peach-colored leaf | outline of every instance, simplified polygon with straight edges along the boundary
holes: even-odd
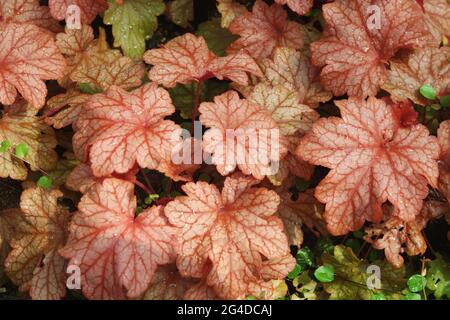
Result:
[[[319,80],[319,71],[316,67],[312,66],[310,60],[305,54],[290,48],[276,48],[273,56],[273,60],[267,59],[263,61],[263,67],[266,78],[273,85],[282,85],[291,91],[296,93],[299,98],[299,103],[307,105],[314,108],[318,106],[319,103],[328,101],[332,98],[332,94],[323,88]]]
[[[274,4],[270,6],[260,0],[257,0],[253,7],[252,12],[245,12],[234,19],[229,28],[230,32],[241,37],[229,46],[228,52],[235,52],[244,48],[255,60],[271,56],[275,49],[282,46],[297,49],[303,48],[303,34],[298,23],[288,20],[286,11],[280,5]]]
[[[44,106],[47,89],[43,80],[57,79],[62,76],[66,65],[63,57],[56,46],[51,35],[34,25],[13,23],[5,24],[0,24],[0,103],[7,105],[13,104],[17,95],[17,90],[35,109]]]
[[[35,171],[40,170],[48,171],[54,168],[57,161],[57,155],[54,149],[57,143],[53,129],[44,123],[40,118],[36,116],[38,110],[21,101],[13,105],[3,111],[3,116],[0,120],[0,141],[8,140],[11,144],[10,149],[3,153],[0,153],[0,177],[9,177],[20,180],[25,180],[27,176],[28,170],[24,162],[30,165],[31,170]],[[24,157],[23,161],[14,156],[14,148],[20,144],[24,144],[28,146],[28,154]]]
[[[234,0],[217,0],[217,8],[219,12],[221,15],[221,27],[224,28],[228,28],[232,21],[238,16],[247,11],[245,7],[245,6]]]
[[[399,49],[423,46],[427,44],[429,35],[423,20],[423,13],[419,5],[415,1],[405,0],[338,0],[323,6],[324,17],[327,23],[324,37],[311,45],[313,64],[323,68],[321,74],[322,83],[337,96],[345,94],[352,96],[366,97],[370,95],[376,95],[380,86],[385,82],[387,75],[385,64],[390,60]]]
[[[423,6],[425,14],[424,16],[425,22],[427,28],[430,32],[434,40],[436,46],[439,46],[443,39],[443,36],[450,36],[450,6],[447,0],[423,0]]]
[[[283,257],[289,253],[287,238],[283,231],[283,225],[279,218],[273,216],[277,209],[279,202],[279,198],[277,194],[264,188],[256,188],[251,186],[258,182],[250,177],[237,174],[226,179],[221,194],[215,186],[204,182],[188,183],[182,187],[187,196],[181,196],[166,205],[165,213],[171,223],[180,228],[179,236],[181,245],[177,263],[181,275],[203,278],[207,272],[207,285],[212,286],[219,297],[226,298],[236,298],[248,293],[250,283],[263,279],[261,269],[264,264],[262,258],[275,259]],[[209,271],[209,262],[212,266]]]
[[[91,299],[119,299],[124,297],[124,290],[127,297],[137,297],[144,293],[151,281],[158,265],[169,263],[175,259],[176,253],[176,229],[168,224],[163,214],[162,206],[146,209],[135,218],[136,203],[133,184],[122,180],[112,178],[103,180],[102,184],[97,184],[83,196],[78,206],[79,211],[75,214],[70,225],[70,232],[67,245],[59,251],[65,257],[70,259],[69,263],[80,267],[82,289],[85,296]]]
[[[99,38],[94,40],[93,35],[93,29],[89,26],[84,26],[79,30],[66,29],[65,33],[58,34],[56,42],[61,51],[66,57],[68,64],[66,75],[71,81],[81,83],[89,83],[94,89],[105,90],[114,85],[127,89],[140,86],[145,73],[145,69],[143,63],[139,61],[135,61],[128,57],[123,57],[119,50],[111,50],[107,42],[105,32],[101,28]]]
[[[3,285],[5,283],[6,279],[4,267],[4,263],[11,249],[10,248],[9,243],[11,236],[11,232],[13,228],[10,226],[8,222],[11,222],[6,219],[6,216],[16,216],[20,215],[20,209],[4,209],[0,214],[0,273],[0,285]]]
[[[240,99],[237,93],[233,91],[229,91],[214,98],[214,102],[203,102],[199,109],[201,123],[210,129],[206,131],[203,137],[203,147],[205,151],[212,154],[212,160],[220,174],[226,175],[234,171],[237,167],[246,174],[250,174],[258,179],[262,179],[266,175],[274,174],[276,162],[280,160],[286,151],[281,143],[279,129],[269,111],[265,110],[258,105],[245,99]]]
[[[284,283],[284,278],[295,266],[295,260],[290,253],[287,255],[277,258],[267,260],[263,262],[260,271],[261,279],[253,282],[249,283],[249,289],[248,294],[262,300],[273,300],[284,297],[287,292],[279,289],[280,283]],[[242,299],[247,298],[244,296],[239,297]],[[280,286],[283,287],[287,290],[287,286]]]
[[[352,98],[335,102],[340,109],[342,118],[332,117],[319,119],[314,125],[312,129],[302,140],[297,150],[297,155],[306,161],[330,168],[331,172],[320,183],[315,192],[317,199],[326,204],[324,217],[331,234],[340,235],[359,229],[365,221],[380,222],[382,215],[381,205],[387,200],[395,206],[395,216],[407,222],[412,222],[422,209],[422,201],[428,194],[427,182],[434,187],[437,187],[439,146],[435,137],[429,135],[428,129],[420,124],[404,127],[400,125],[391,105],[382,100],[371,97],[366,101],[360,98]]]
[[[182,141],[172,149],[172,153],[170,159],[163,159],[158,166],[157,170],[165,174],[166,176],[175,181],[192,181],[192,176],[196,170],[200,168],[199,160],[196,164],[195,154],[201,154],[202,150],[201,141],[193,138],[189,138]]]
[[[57,32],[61,30],[61,28],[57,22],[51,17],[48,6],[40,6],[39,0],[0,0],[0,22],[4,22],[8,23],[12,22],[19,23],[26,23],[33,24],[42,28],[47,29],[53,32]]]
[[[282,190],[279,194],[281,200],[278,212],[278,216],[282,219],[288,236],[290,245],[295,245],[300,247],[303,242],[303,237],[302,226],[304,225],[312,231],[318,237],[327,235],[327,231],[325,223],[322,217],[324,206],[319,202],[315,198],[312,190],[299,194],[297,199],[293,201],[291,193],[286,190]]]
[[[21,196],[20,212],[16,212],[14,216],[4,215],[5,220],[11,219],[13,229],[10,242],[12,249],[5,262],[5,269],[10,279],[24,291],[30,291],[31,298],[40,300],[59,299],[64,297],[66,291],[65,282],[65,261],[56,251],[63,246],[66,238],[66,229],[69,217],[68,211],[58,205],[57,200],[63,194],[57,190],[47,191],[40,188],[32,188],[24,191]]]
[[[281,5],[287,4],[290,9],[300,15],[304,15],[310,11],[313,5],[313,0],[275,0],[275,2]]]
[[[68,65],[64,77],[59,80],[60,84],[67,88],[67,92],[53,97],[48,101],[44,114],[46,117],[46,122],[58,129],[72,124],[78,117],[83,105],[90,96],[79,91],[72,82],[87,85],[95,92],[105,90],[114,85],[118,86],[124,89],[129,89],[140,86],[145,73],[145,69],[143,63],[121,55],[120,51],[110,49],[106,41],[105,33],[101,29],[99,38],[94,40],[93,29],[89,26],[83,26],[78,30],[66,29],[65,33],[58,33],[56,43],[66,58]]]
[[[420,213],[414,221],[408,223],[403,221],[397,217],[391,216],[392,212],[392,207],[384,205],[383,209],[387,215],[387,219],[382,223],[373,225],[364,229],[366,234],[364,238],[367,242],[371,243],[374,248],[379,250],[383,250],[389,263],[397,268],[403,266],[404,260],[401,254],[405,252],[410,256],[424,254],[427,248],[427,244],[422,231],[430,219],[438,217],[449,211],[448,204],[435,201],[426,201]]]
[[[122,175],[116,174],[111,175],[107,177],[96,177],[93,173],[91,168],[88,164],[80,163],[75,166],[71,172],[69,173],[65,182],[66,187],[71,190],[80,192],[85,193],[96,184],[100,184],[106,179],[110,178],[114,178],[121,179],[125,181],[134,182],[136,179],[136,175],[140,168],[134,168],[128,172]]]
[[[101,13],[107,9],[108,7],[106,0],[49,0],[50,12],[55,19],[60,20],[66,20],[70,6],[76,6],[79,8],[80,16],[80,22],[83,24],[89,24],[96,18],[97,14]],[[73,16],[70,12],[69,17]]]
[[[261,72],[257,64],[247,53],[241,52],[237,52],[224,57],[216,57],[214,53],[210,51],[203,37],[197,37],[192,34],[188,33],[173,39],[158,49],[153,49],[146,52],[144,56],[144,62],[154,65],[149,74],[149,78],[153,81],[157,82],[167,87],[174,87],[177,83],[186,84],[192,81],[199,81],[214,77],[221,79],[226,78],[246,86],[248,82],[248,77],[247,72],[253,74],[261,76]]]
[[[212,287],[207,285],[206,281],[202,280],[190,287],[185,293],[185,294],[183,298],[186,300],[214,300],[219,299],[219,298]]]
[[[437,136],[441,151],[440,159],[439,164],[439,189],[444,195],[450,204],[450,119],[441,123],[438,130]]]
[[[423,97],[418,90],[425,84],[429,85],[435,89],[438,97],[450,94],[450,65],[448,61],[450,57],[450,48],[446,47],[442,47],[441,49],[428,47],[424,49],[415,51],[408,59],[391,61],[388,73],[388,79],[382,88],[390,93],[392,98],[397,101],[401,101],[408,98],[420,105],[426,105],[430,102]]]
[[[148,288],[143,296],[143,300],[183,300],[185,293],[195,282],[189,279],[181,277],[177,270],[176,266],[172,265],[165,266],[159,266]]]
[[[259,105],[262,109],[266,110],[271,114],[273,119],[278,125],[282,136],[291,136],[300,133],[305,133],[311,129],[313,122],[319,118],[319,114],[308,106],[297,102],[300,100],[297,93],[288,89],[281,85],[274,86],[264,83],[260,83],[254,87],[252,92],[248,98],[252,102]]]
[[[60,94],[53,97],[48,100],[44,112],[45,117],[44,119],[46,123],[52,126],[56,129],[59,129],[67,126],[73,123],[78,117],[82,109],[82,105],[89,100],[90,95],[81,93],[75,89],[69,89],[66,93]]]
[[[264,83],[260,83],[254,87],[252,93],[247,98],[252,102],[257,104],[272,115],[272,118],[278,126],[280,131],[280,141],[286,148],[289,152],[281,159],[278,171],[274,174],[268,176],[269,180],[276,185],[280,185],[289,174],[290,169],[293,169],[292,173],[303,178],[307,179],[311,178],[313,167],[303,161],[295,160],[294,152],[299,142],[300,136],[311,129],[313,122],[319,118],[319,114],[308,106],[299,103],[299,97],[297,93],[288,89],[281,85],[274,86]]]
[[[119,87],[112,86],[105,93],[94,95],[84,106],[83,111],[74,125],[76,132],[73,139],[76,156],[84,162],[89,158],[94,175],[99,176],[107,176],[114,172],[125,173],[132,169],[136,163],[143,168],[155,169],[163,159],[169,159],[172,149],[180,140],[181,128],[172,121],[164,120],[165,116],[171,115],[175,110],[167,91],[152,83],[143,86],[131,92],[127,92]]]
[[[81,163],[74,167],[74,168],[70,173],[67,178],[65,183],[66,187],[72,190],[77,191],[84,193],[92,187],[95,183],[103,181],[100,177],[99,179],[93,175],[92,170],[88,164]]]

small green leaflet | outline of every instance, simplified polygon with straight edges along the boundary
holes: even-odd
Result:
[[[0,145],[0,152],[3,153],[7,152],[11,146],[11,142],[8,140],[3,140]]]
[[[288,277],[288,279],[292,280],[296,278],[301,272],[302,270],[301,266],[300,266],[297,264],[296,264],[293,270],[289,273],[287,277]]]
[[[132,58],[139,58],[143,56],[146,48],[146,39],[151,37],[157,28],[158,24],[157,16],[162,14],[165,10],[165,3],[161,0],[124,0],[123,4],[119,4],[114,0],[108,0],[109,7],[104,14],[104,22],[108,25],[112,25],[112,29],[114,38],[114,46],[122,48],[124,54]]]
[[[318,281],[326,283],[331,282],[334,280],[334,267],[331,265],[324,265],[322,266],[321,266],[315,270],[314,275]]]
[[[421,300],[421,295],[417,293],[414,293],[410,292],[406,294],[404,298],[406,300]]]
[[[304,247],[298,251],[296,255],[297,264],[298,264],[302,269],[303,270],[314,265],[313,253],[311,251],[308,247]]]
[[[430,100],[432,100],[436,99],[436,95],[437,95],[436,91],[434,88],[427,84],[424,84],[419,90],[422,96]]]
[[[15,156],[22,159],[26,157],[28,153],[29,149],[28,145],[23,143],[21,143],[17,145],[15,149]]]
[[[37,186],[42,188],[45,189],[49,189],[51,188],[53,183],[51,178],[46,176],[41,176],[37,182]]]
[[[150,194],[145,198],[144,202],[146,205],[150,205],[153,201],[158,199],[159,197],[159,195],[157,194]]]
[[[372,296],[372,300],[386,300],[386,298],[384,294],[382,293],[374,293]]]
[[[417,274],[410,277],[407,282],[408,287],[411,292],[419,292],[423,290],[426,284],[426,278],[420,275]]]

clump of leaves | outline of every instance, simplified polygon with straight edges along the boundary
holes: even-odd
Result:
[[[193,0],[0,0],[0,203],[0,286],[0,295],[28,296],[34,299],[86,298],[91,299],[375,299],[449,299],[450,154],[450,66],[449,62],[450,6],[447,0],[347,0],[325,1],[299,0],[202,0],[202,12]],[[381,280],[369,271],[380,268]]]

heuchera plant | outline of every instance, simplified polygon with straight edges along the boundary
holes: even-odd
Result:
[[[54,300],[72,297],[95,299],[372,299],[450,298],[449,240],[450,202],[450,3],[446,0],[346,0],[324,1],[302,0],[0,0],[0,198],[0,252],[0,294]],[[379,287],[367,287],[365,270],[375,265],[384,272]]]

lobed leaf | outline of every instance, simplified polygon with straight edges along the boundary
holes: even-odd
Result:
[[[172,150],[181,140],[181,128],[172,121],[164,120],[165,116],[171,115],[175,110],[167,91],[152,83],[143,86],[129,93],[118,87],[112,86],[104,93],[93,96],[84,106],[83,111],[74,126],[76,132],[73,139],[76,156],[84,162],[89,158],[94,175],[99,177],[109,175],[115,172],[121,174],[127,173],[137,164],[142,168],[156,169],[163,159],[169,160],[172,154]]]
[[[171,223],[180,228],[180,251],[177,260],[177,267],[182,275],[200,278],[206,276],[206,284],[213,287],[216,294],[224,298],[235,298],[246,294],[254,283],[266,278],[265,274],[261,271],[264,264],[262,257],[269,259],[279,259],[288,254],[289,250],[286,237],[283,232],[283,227],[279,218],[273,216],[277,209],[279,198],[275,192],[262,188],[255,188],[251,186],[257,182],[251,178],[238,174],[226,179],[221,194],[215,186],[204,182],[188,183],[183,186],[183,191],[188,195],[179,197],[166,205],[165,213]],[[274,263],[273,270],[277,270],[276,265],[282,269],[277,273],[272,275],[282,279],[289,271],[285,264],[292,269],[294,260],[291,256],[291,261]],[[212,263],[211,268],[208,272],[208,263]]]
[[[169,225],[162,213],[164,209],[160,206],[146,209],[135,218],[136,201],[133,184],[119,179],[110,178],[88,190],[81,200],[78,206],[79,211],[75,214],[70,225],[70,234],[66,246],[59,251],[64,257],[71,259],[69,263],[80,267],[82,288],[85,296],[91,299],[120,299],[126,297],[137,297],[144,293],[154,276],[157,266],[169,263],[175,259],[176,253],[176,244],[175,237],[177,229]]]
[[[300,25],[287,19],[287,14],[281,6],[274,4],[270,6],[260,0],[257,0],[253,7],[252,12],[244,12],[232,21],[229,27],[230,32],[241,37],[230,45],[227,52],[232,53],[244,49],[255,59],[259,59],[268,57],[272,55],[276,47],[289,47],[295,49],[299,49],[303,47],[303,35],[301,31]]]
[[[66,237],[66,228],[69,218],[68,211],[57,204],[57,199],[63,195],[59,190],[47,191],[41,188],[32,188],[24,191],[21,196],[20,211],[12,212],[3,216],[12,227],[12,231],[10,243],[12,249],[5,262],[5,270],[9,278],[24,291],[30,291],[31,298],[42,300],[53,300],[60,299],[65,296],[66,290],[65,282],[66,276],[65,270],[66,262],[56,251],[64,245]]]
[[[6,105],[10,105],[14,103],[17,95],[17,91],[34,107],[38,109],[42,107],[45,103],[45,98],[47,94],[47,89],[43,80],[57,79],[62,76],[66,66],[64,59],[57,48],[51,35],[34,25],[30,24],[22,24],[12,23],[4,24],[0,23],[0,103]]]
[[[423,21],[423,13],[420,7],[415,1],[403,0],[378,0],[374,1],[362,0],[340,0],[323,5],[323,11],[327,26],[323,38],[311,45],[313,64],[322,68],[321,75],[321,83],[336,96],[344,95],[364,97],[375,95],[387,78],[387,71],[385,66],[399,49],[425,46],[428,41],[429,34]]]
[[[381,204],[388,200],[395,206],[394,215],[407,222],[414,222],[422,207],[422,201],[428,194],[427,182],[433,187],[437,186],[438,171],[437,160],[439,156],[439,146],[435,137],[429,135],[427,128],[419,124],[408,127],[402,127],[393,112],[392,106],[381,100],[371,97],[366,101],[360,98],[352,98],[335,102],[341,112],[342,118],[331,117],[318,120],[302,140],[297,150],[297,155],[305,161],[331,168],[330,173],[320,183],[316,189],[315,194],[319,201],[326,203],[324,216],[331,234],[340,235],[359,229],[365,221],[380,222],[382,218]]]

